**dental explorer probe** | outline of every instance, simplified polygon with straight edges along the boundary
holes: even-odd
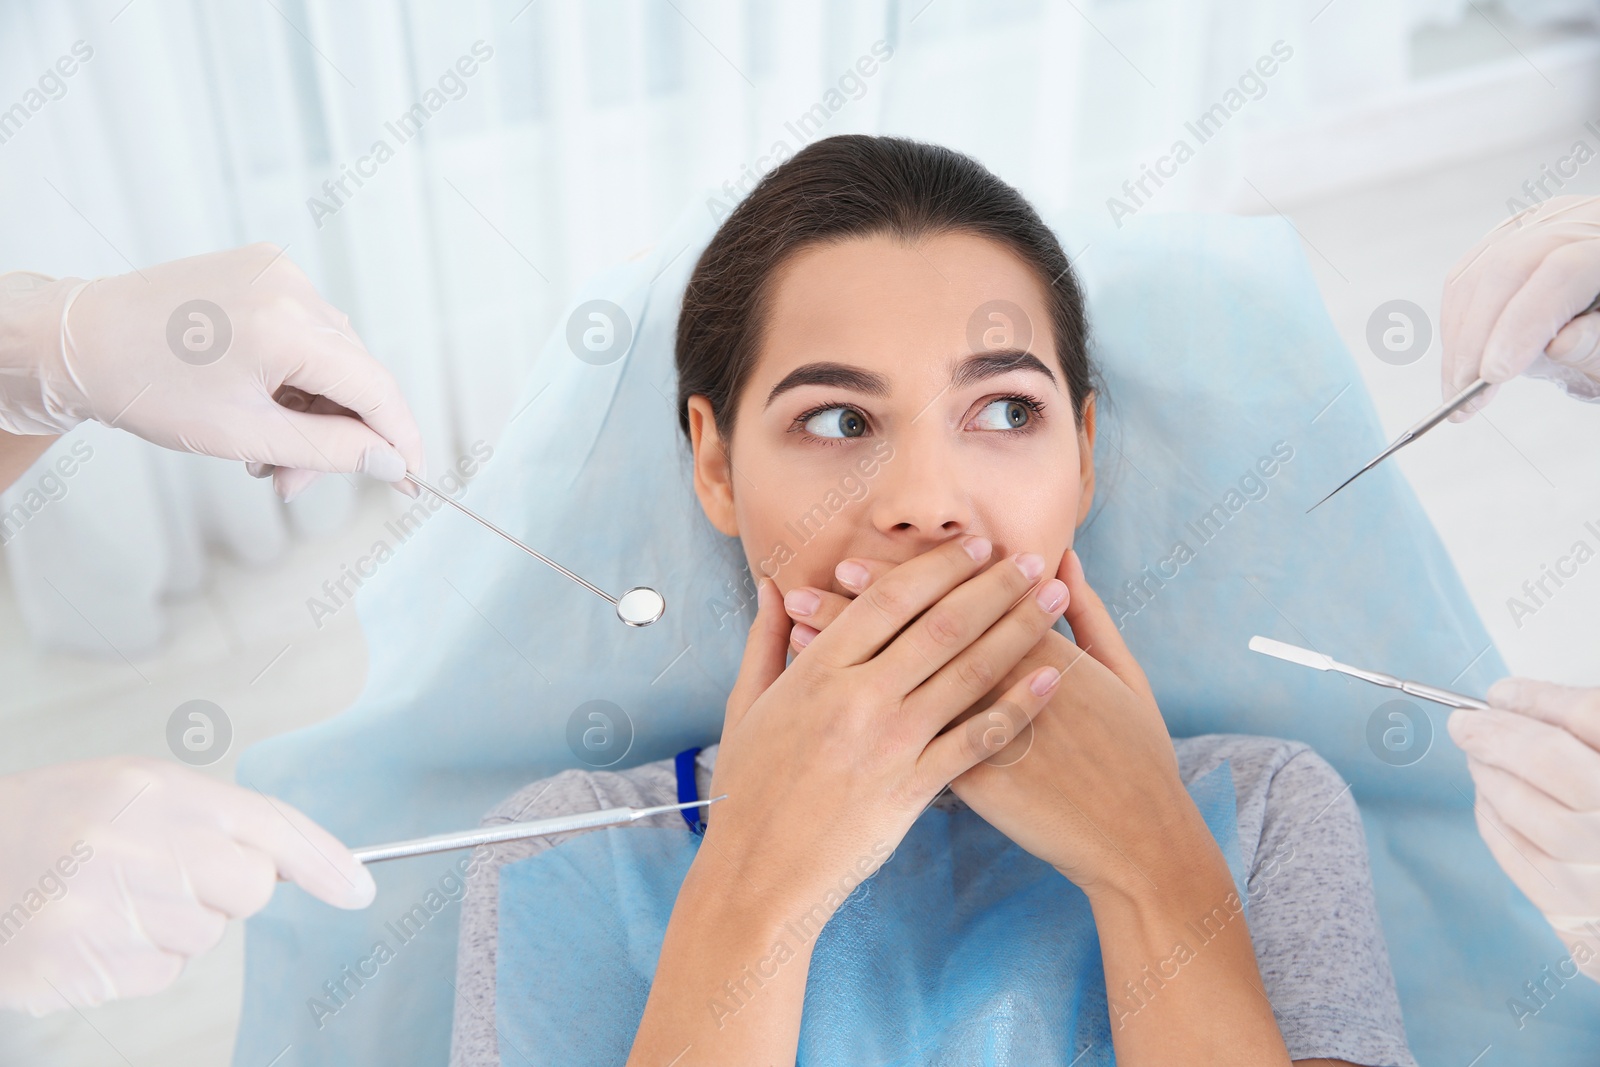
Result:
[[[1257,635],[1251,638],[1248,645],[1251,650],[1304,666],[1323,671],[1331,670],[1381,686],[1398,689],[1410,695],[1454,708],[1489,710],[1489,705],[1480,699],[1422,683],[1405,680],[1385,673],[1365,670],[1340,663],[1323,654]]]
[[[1490,383],[1479,377],[1463,390],[1400,435],[1375,457],[1369,461],[1332,491],[1307,510],[1307,515],[1371,469],[1442,422],[1489,387]]]
[[[564,567],[538,552],[439,490],[407,472],[405,480],[437,497],[528,554],[533,556],[613,605],[619,618],[626,624],[633,627],[647,626],[663,617],[665,606],[664,598],[658,591],[648,587],[635,587],[625,592],[620,599],[610,595]]]
[[[726,798],[727,793],[717,797],[639,809],[621,807],[512,823],[466,831],[446,833],[420,838],[354,849],[352,853],[357,860],[366,864],[504,842],[577,830],[624,824],[655,815],[708,805]]]
[[[1411,444],[1489,387],[1490,383],[1481,377],[1476,379],[1456,395],[1400,435],[1381,452],[1314,505],[1307,509],[1306,515],[1313,511],[1364,474],[1407,445]],[[1576,315],[1574,319],[1600,310],[1600,294],[1590,304]]]

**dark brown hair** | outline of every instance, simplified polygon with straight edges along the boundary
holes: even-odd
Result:
[[[947,148],[895,137],[841,135],[814,142],[767,174],[723,223],[699,259],[685,291],[676,339],[679,423],[689,436],[688,397],[698,394],[708,397],[719,433],[730,442],[738,398],[753,369],[759,350],[771,280],[788,257],[813,244],[887,234],[910,242],[948,232],[964,232],[995,240],[1019,255],[1036,272],[1049,302],[1056,352],[1078,421],[1098,379],[1088,353],[1088,329],[1081,291],[1058,239],[1021,194],[970,157]]]

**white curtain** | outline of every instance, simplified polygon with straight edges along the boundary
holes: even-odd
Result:
[[[1417,25],[1477,17],[1455,2],[1204,0],[815,0],[774,4],[758,0],[516,0],[452,4],[332,0],[122,0],[70,5],[39,0],[0,6],[0,112],[20,102],[26,114],[0,126],[0,269],[93,276],[262,239],[283,245],[402,381],[438,470],[506,424],[532,353],[559,320],[575,282],[647,246],[686,203],[722,198],[813,138],[849,131],[896,133],[940,141],[973,153],[1049,211],[1108,211],[1180,137],[1282,42],[1289,50],[1218,135],[1159,188],[1146,179],[1138,210],[1265,208],[1239,182],[1247,166],[1314,188],[1316,162],[1263,162],[1263,148],[1427,88],[1407,59]],[[147,651],[163,639],[163,599],[198,589],[211,551],[267,565],[293,543],[348,523],[362,485],[331,477],[286,508],[235,464],[163,453],[121,433],[88,426],[56,445],[51,458],[84,441],[93,454],[55,494],[36,468],[0,500],[0,513],[23,502],[28,518],[2,549],[30,632],[39,645],[109,655]],[[93,52],[58,93],[27,94],[78,42]],[[1352,172],[1358,179],[1393,165],[1376,150]],[[517,417],[584,418],[534,407]]]

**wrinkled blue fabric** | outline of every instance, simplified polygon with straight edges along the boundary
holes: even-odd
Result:
[[[1444,734],[1444,709],[1413,703],[1433,729],[1431,749],[1408,767],[1381,761],[1367,742],[1369,717],[1394,694],[1248,652],[1252,633],[1316,647],[1342,660],[1481,695],[1505,670],[1398,462],[1385,463],[1308,516],[1304,511],[1386,443],[1354,362],[1329,321],[1295,233],[1282,219],[1142,214],[1115,230],[1092,219],[1056,220],[1087,290],[1095,347],[1112,402],[1100,411],[1095,507],[1077,542],[1090,581],[1116,612],[1175,735],[1242,731],[1307,741],[1349,781],[1364,815],[1378,903],[1412,1047],[1421,1063],[1460,1067],[1494,1045],[1489,1062],[1592,1066],[1600,1039],[1600,985],[1575,980],[1532,1002],[1524,986],[1567,957],[1562,945],[1492,860],[1475,827],[1464,759]],[[354,706],[332,720],[255,745],[240,757],[238,780],[291,802],[353,845],[472,827],[493,804],[526,783],[581,764],[566,740],[568,718],[589,700],[608,699],[626,712],[635,733],[621,769],[716,739],[754,609],[754,589],[738,544],[710,527],[693,495],[688,452],[676,426],[673,339],[683,286],[715,223],[699,199],[649,254],[593,280],[572,302],[608,298],[626,311],[634,331],[630,352],[608,365],[588,364],[569,349],[564,318],[537,360],[508,429],[464,501],[537,548],[609,591],[650,583],[666,595],[666,616],[647,630],[626,629],[596,597],[442,507],[365,586],[357,605],[370,655],[367,686]],[[449,1041],[458,890],[449,855],[379,865],[377,901],[366,912],[339,912],[288,886],[248,924],[244,1004],[235,1057],[241,1067],[445,1062]],[[1252,495],[1228,496],[1279,441],[1294,451]],[[359,985],[344,977],[382,941],[394,955]],[[1189,528],[1216,505],[1229,517],[1204,541]],[[1517,996],[1539,1012],[1520,1027],[1507,1002]],[[1449,448],[1449,427],[1417,447]],[[389,928],[410,914],[404,942]]]
[[[1098,937],[1087,899],[1073,884],[964,807],[926,810],[878,872],[860,884],[821,930],[791,923],[780,935],[786,951],[767,950],[704,1007],[709,1017],[726,1023],[760,994],[761,971],[771,976],[802,943],[815,942],[803,1005],[797,1064],[869,1067],[1093,1067],[1115,1062]],[[625,1062],[643,1012],[675,897],[701,842],[687,828],[627,828],[588,833],[501,869],[496,988],[496,1025],[503,1064],[611,1067]],[[1219,907],[1248,909],[1248,871],[1238,838],[1233,777],[1226,762],[1187,787],[1229,863],[1237,900],[1216,902]],[[1198,955],[1214,932],[1198,931],[1183,940]]]

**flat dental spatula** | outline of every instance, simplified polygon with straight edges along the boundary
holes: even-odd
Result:
[[[1335,671],[1377,685],[1400,690],[1410,695],[1451,707],[1488,710],[1490,705],[1480,699],[1422,683],[1402,679],[1389,674],[1362,669],[1338,662],[1321,653],[1257,635],[1249,639],[1250,650],[1321,671]]]

